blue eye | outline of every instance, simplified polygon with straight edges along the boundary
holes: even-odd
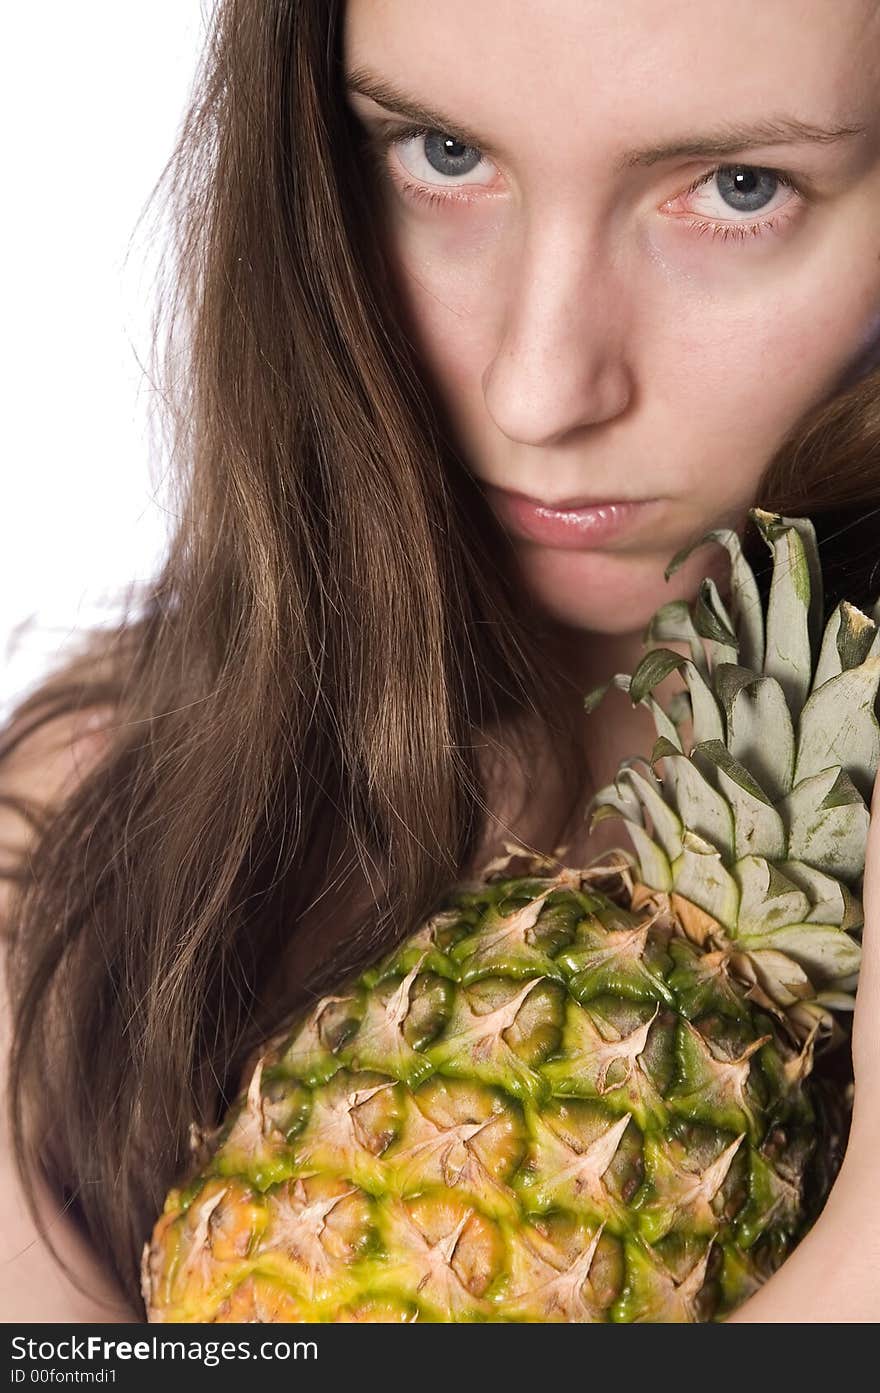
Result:
[[[472,206],[480,201],[480,189],[495,181],[495,171],[480,150],[457,139],[452,133],[414,126],[370,135],[370,148],[382,175],[389,177],[407,201],[451,209]],[[697,216],[686,223],[701,235],[708,233],[723,240],[752,240],[780,230],[806,202],[803,189],[788,172],[768,168],[742,164],[717,166],[701,176],[681,195],[666,202],[665,208],[712,184],[729,212],[752,215],[750,221],[707,216],[698,208]],[[404,164],[399,151],[412,142],[426,168],[423,180]],[[774,208],[771,215],[760,218],[782,187],[794,194],[781,208]],[[394,149],[408,179],[389,166],[388,153]],[[491,167],[487,178],[475,180],[466,178],[486,162]],[[429,179],[431,171],[447,181],[463,180],[459,187],[446,187]]]
[[[453,134],[424,128],[412,127],[370,136],[371,150],[382,174],[389,175],[388,152],[392,149],[398,151],[397,159],[406,174],[417,180],[421,175],[407,166],[400,153],[405,146],[411,145],[416,162],[424,166],[421,183],[408,184],[397,174],[390,174],[394,182],[410,196],[438,203],[448,199],[467,201],[470,192],[494,181],[495,171],[481,151],[457,139]],[[432,172],[447,180],[464,179],[482,165],[488,166],[488,175],[482,179],[471,179],[459,188],[447,190],[430,180]]]
[[[422,142],[422,147],[426,159],[437,172],[449,178],[468,174],[481,163],[482,157],[479,151],[458,142],[452,137],[439,132],[427,132]]]
[[[780,231],[803,205],[805,201],[793,177],[782,171],[746,165],[716,167],[695,181],[680,198],[686,200],[703,188],[716,190],[716,199],[722,199],[727,210],[754,215],[755,221],[741,221],[699,216],[688,223],[702,235],[708,232],[714,237],[741,239],[761,237],[767,233]],[[760,218],[783,188],[793,195],[784,204],[772,208],[769,217]]]
[[[768,203],[776,192],[780,181],[779,176],[772,171],[745,166],[729,168],[720,168],[714,172],[719,192],[723,198],[728,199],[735,211],[754,214],[763,210],[762,198]],[[756,199],[761,206],[754,206]]]

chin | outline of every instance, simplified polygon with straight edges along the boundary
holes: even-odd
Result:
[[[520,554],[520,573],[530,599],[540,612],[557,623],[574,630],[609,636],[641,634],[659,607],[673,600],[693,601],[702,578],[711,571],[710,554],[702,549],[667,581],[663,573],[673,553],[660,555],[560,550],[526,544]]]

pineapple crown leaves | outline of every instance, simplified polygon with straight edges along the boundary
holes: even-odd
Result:
[[[761,971],[761,956],[782,953],[812,984],[817,999],[841,1000],[840,984],[853,985],[860,949],[851,935],[861,922],[858,892],[863,874],[871,789],[880,759],[880,729],[875,712],[880,676],[880,604],[869,617],[844,600],[823,626],[823,584],[814,527],[808,520],[787,518],[756,509],[749,515],[772,556],[772,573],[766,606],[734,530],[716,529],[672,559],[668,579],[698,547],[711,542],[726,548],[730,563],[730,593],[726,603],[711,580],[704,581],[692,606],[678,600],[660,607],[645,631],[646,654],[632,675],[619,674],[584,701],[592,711],[612,685],[652,711],[658,738],[647,771],[637,772],[631,760],[593,801],[596,816],[624,818],[646,886],[687,898],[712,917],[764,982],[780,975]],[[690,724],[690,740],[654,692],[674,672],[682,680]],[[686,656],[663,645],[671,642],[687,649]],[[803,1021],[803,991],[797,1005]]]

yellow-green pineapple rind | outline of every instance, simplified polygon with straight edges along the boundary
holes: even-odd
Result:
[[[145,1295],[153,1320],[671,1321],[722,1317],[762,1282],[804,1231],[803,1176],[815,1143],[813,1113],[797,1050],[777,1021],[751,1005],[727,963],[706,963],[672,925],[628,912],[566,869],[555,876],[505,879],[455,895],[420,935],[344,992],[320,1002],[296,1031],[263,1060],[206,1169],[183,1191],[173,1191],[145,1262]]]

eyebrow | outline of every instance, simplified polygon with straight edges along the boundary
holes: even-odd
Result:
[[[867,133],[867,127],[839,125],[824,127],[791,116],[781,115],[758,122],[739,124],[733,123],[723,124],[706,136],[687,137],[681,140],[626,153],[621,161],[622,167],[647,166],[673,158],[692,157],[715,158],[735,153],[748,148],[767,145],[832,144]]]
[[[705,135],[686,136],[676,140],[624,153],[619,162],[619,169],[647,166],[677,158],[716,158],[735,153],[754,146],[785,144],[828,144],[866,134],[868,127],[841,125],[823,127],[789,116],[781,116],[747,124],[725,123]],[[367,97],[383,107],[420,125],[452,135],[468,146],[494,155],[497,151],[491,144],[450,116],[425,104],[395,87],[391,82],[363,67],[358,67],[346,76],[346,90]]]

